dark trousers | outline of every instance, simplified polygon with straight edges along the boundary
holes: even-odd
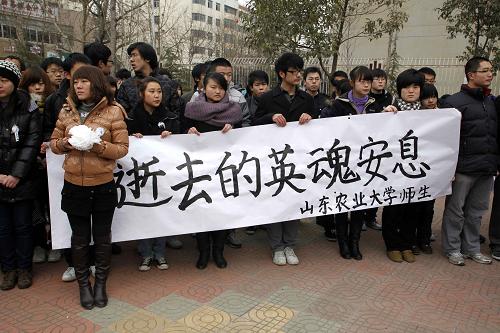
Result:
[[[25,200],[16,202],[0,202],[0,254],[2,269],[5,271],[11,271],[17,269],[26,269],[30,270],[32,267],[33,243],[32,232],[32,220],[33,200]]]
[[[412,245],[421,245],[430,244],[430,239],[432,232],[432,224],[434,213],[434,206],[435,200],[429,200],[431,201],[418,202],[410,204],[408,208],[408,212],[409,218],[415,219],[413,223],[416,227],[416,232],[413,239]]]
[[[359,241],[360,239],[361,231],[365,213],[362,209],[359,211],[352,211],[350,214],[350,221],[348,218],[348,213],[342,213],[336,214],[335,218],[337,237],[338,241]]]
[[[367,222],[375,221],[376,219],[378,208],[379,207],[374,207],[376,208],[370,208],[363,210],[364,214],[364,221]]]
[[[497,176],[494,183],[494,195],[492,205],[492,209],[490,219],[489,229],[489,233],[490,247],[493,248],[500,248],[500,177]]]
[[[331,214],[332,215],[320,215],[316,217],[316,224],[317,224],[324,227],[325,231],[330,231],[335,230],[335,215]]]
[[[198,250],[201,252],[205,252],[210,251],[210,245],[212,244],[213,249],[223,249],[225,242],[227,236],[231,230],[220,230],[216,231],[204,232],[196,233],[196,237],[198,246]]]
[[[382,217],[382,233],[384,241],[386,245],[387,251],[399,251],[410,250],[414,242],[416,228],[415,223],[415,219],[410,217],[409,214],[414,208],[411,206],[416,204],[415,203],[405,204],[389,206],[384,207]]]

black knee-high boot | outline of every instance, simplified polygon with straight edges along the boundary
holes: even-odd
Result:
[[[218,268],[226,268],[227,266],[227,262],[224,257],[223,255],[224,247],[225,240],[228,234],[226,230],[221,230],[223,231],[215,231],[211,232],[211,234],[213,241],[213,246],[212,251],[213,259],[215,263]]]
[[[341,257],[345,259],[351,259],[351,255],[349,250],[348,241],[348,213],[343,213],[336,215],[335,220],[338,244]]]
[[[351,219],[349,225],[349,249],[351,257],[357,260],[362,260],[362,255],[359,249],[359,243],[362,229],[363,219],[363,211],[352,211],[351,214]]]
[[[94,304],[98,307],[105,307],[108,303],[108,297],[106,291],[106,282],[109,274],[112,251],[111,240],[111,235],[106,235],[94,239],[95,245],[95,263],[96,271],[95,275],[94,294]]]
[[[196,266],[199,269],[204,269],[207,267],[210,255],[210,239],[209,232],[203,232],[201,233],[197,233],[196,235],[197,245],[199,252],[199,257]]]
[[[87,237],[82,237],[72,236],[71,247],[72,259],[79,287],[80,298],[80,302],[82,307],[89,310],[94,307],[94,299],[89,278],[90,273],[88,264],[89,262],[89,243]]]

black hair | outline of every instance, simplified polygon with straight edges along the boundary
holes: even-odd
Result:
[[[192,75],[193,80],[200,79],[202,75],[206,73],[207,71],[207,67],[208,67],[206,63],[199,63],[201,64],[196,64],[193,68],[191,72],[191,77]]]
[[[148,84],[152,82],[158,83],[162,89],[162,93],[163,93],[163,89],[159,80],[153,77],[149,76],[147,77],[146,77],[139,82],[138,89],[140,93],[140,99],[143,100],[143,96]]]
[[[92,64],[90,59],[84,54],[75,52],[68,55],[63,62],[63,69],[68,73],[69,73],[71,69],[76,63],[80,63],[88,65]]]
[[[24,60],[20,57],[16,55],[8,55],[4,57],[3,56],[3,60],[9,59],[14,59],[18,61],[19,61],[20,65],[20,70],[22,73],[25,69],[26,71],[26,64]]]
[[[115,88],[117,88],[117,79],[111,75],[107,75],[109,76],[106,76],[107,80],[110,85],[111,86]]]
[[[425,83],[421,91],[420,98],[420,100],[422,100],[433,97],[439,98],[438,92],[435,86],[431,84],[429,84]]]
[[[468,73],[474,72],[478,70],[480,66],[480,63],[485,61],[491,63],[491,62],[488,58],[477,56],[468,60],[465,66],[465,74],[468,82],[469,80]]]
[[[351,89],[352,91],[352,87],[349,80],[348,79],[345,79],[341,80],[336,82],[338,82],[337,87],[337,91],[339,91],[339,95],[342,95],[348,93]]]
[[[90,58],[93,66],[98,66],[100,60],[105,66],[111,56],[111,50],[107,46],[100,42],[92,42],[94,43],[86,44],[84,47],[84,54]]]
[[[432,68],[428,67],[423,67],[419,69],[418,72],[424,74],[431,75],[435,77],[436,77],[436,73]]]
[[[151,45],[144,42],[138,42],[131,44],[127,49],[127,54],[130,56],[132,52],[136,49],[144,60],[148,61],[151,68],[153,70],[157,69],[159,65],[157,55],[155,49]]]
[[[207,72],[214,72],[217,66],[230,67],[232,67],[231,63],[225,58],[217,58],[211,61],[208,69]]]
[[[340,71],[335,71],[332,76],[333,77],[338,77],[336,76],[345,77],[347,79],[349,78],[347,73],[343,71],[342,71],[338,70]]]
[[[128,70],[124,68],[122,68],[116,72],[116,78],[120,79],[121,80],[125,80],[131,77],[131,72]]]
[[[264,83],[269,84],[269,77],[267,73],[265,71],[261,70],[255,70],[250,73],[249,74],[247,84],[248,82],[248,87],[250,87],[257,81],[266,82]]]
[[[309,74],[314,73],[318,73],[320,77],[320,79],[322,79],[322,75],[321,71],[318,67],[312,66],[313,67],[309,67],[304,70],[304,74],[303,75],[304,79],[306,79],[308,75]]]
[[[222,74],[214,72],[208,72],[204,78],[203,83],[203,85],[206,87],[207,84],[209,79],[211,79],[218,83],[223,89],[225,91],[229,90],[228,89],[228,83],[224,76]]]
[[[384,70],[379,68],[376,68],[372,70],[372,77],[374,78],[378,77],[382,77],[386,79],[387,79],[387,74]]]
[[[365,66],[357,66],[350,71],[349,76],[351,81],[360,81],[362,80],[373,81],[372,71],[367,67]]]
[[[158,70],[158,74],[166,76],[170,79],[174,78],[173,77],[172,73],[166,68],[159,68]]]
[[[275,65],[275,71],[277,75],[280,83],[282,79],[279,75],[280,71],[286,73],[290,68],[300,70],[302,70],[304,66],[304,61],[302,57],[297,54],[288,52],[283,54],[276,60]]]
[[[399,74],[396,80],[397,91],[399,96],[401,96],[401,90],[413,84],[418,85],[422,91],[425,81],[423,75],[422,75],[416,70],[412,68],[404,71]]]
[[[47,71],[47,68],[51,65],[53,64],[60,67],[63,67],[63,63],[61,59],[56,57],[47,57],[41,62],[40,67],[45,71]]]

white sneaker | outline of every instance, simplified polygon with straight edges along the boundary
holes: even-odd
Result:
[[[51,263],[57,262],[61,260],[62,255],[60,250],[50,250],[48,254],[48,257],[47,261]]]
[[[34,249],[32,261],[34,262],[32,263],[43,263],[47,261],[47,253],[45,249],[39,246],[36,246]]]
[[[91,265],[89,269],[91,274],[95,279],[95,274],[96,270],[95,265]]]
[[[163,257],[161,257],[156,259],[157,263],[157,268],[161,270],[165,270],[169,268],[168,264],[165,258]]]
[[[68,267],[65,271],[62,276],[62,281],[67,282],[75,281],[76,279],[76,275],[74,267]]]
[[[151,257],[144,257],[140,265],[139,266],[139,271],[149,271],[151,268],[153,262],[153,258]]]
[[[273,254],[273,264],[281,266],[286,265],[287,261],[287,259],[284,251],[275,251]]]
[[[285,258],[286,256],[286,262],[291,265],[295,265],[299,264],[299,260],[295,253],[293,249],[289,247],[286,247],[284,250]]]

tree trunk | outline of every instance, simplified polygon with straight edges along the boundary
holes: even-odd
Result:
[[[337,32],[337,36],[335,41],[335,45],[333,45],[332,66],[331,71],[329,76],[333,78],[333,74],[337,69],[339,54],[340,47],[342,42],[343,34],[344,27],[348,8],[349,2],[349,0],[343,0],[345,1],[343,6],[342,11],[341,19],[339,29]]]
[[[110,0],[109,6],[110,16],[110,28],[109,32],[110,38],[110,46],[112,54],[113,60],[113,62],[116,67],[117,62],[117,58],[116,54],[117,48],[117,37],[116,26],[118,22],[117,23],[116,16],[116,0]]]

